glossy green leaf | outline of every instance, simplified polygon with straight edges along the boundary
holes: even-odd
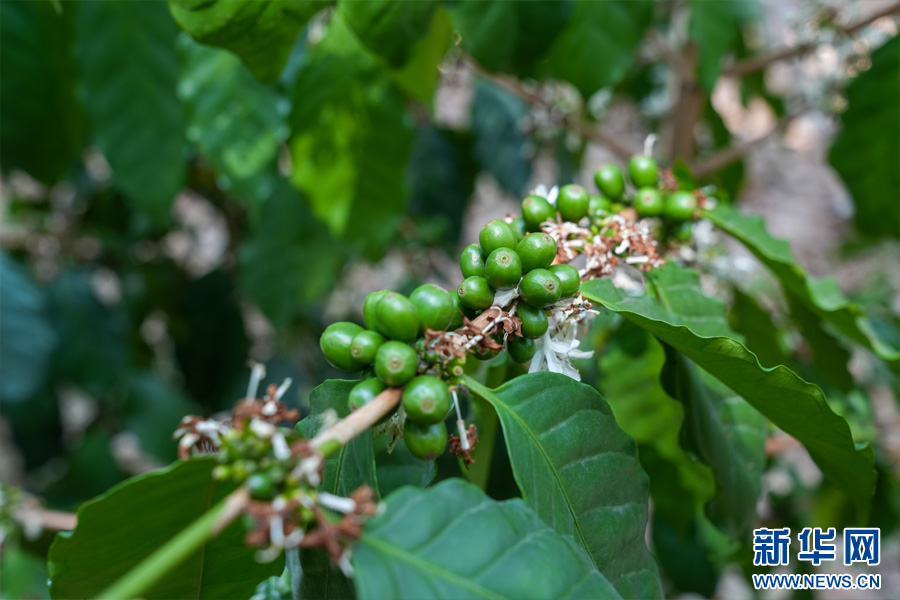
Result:
[[[812,279],[794,261],[788,242],[770,236],[761,217],[743,217],[732,208],[721,204],[712,210],[705,210],[703,215],[717,226],[743,243],[764,265],[768,267],[780,282],[786,294],[792,296],[807,307],[820,318],[829,323],[846,336],[876,353],[881,358],[896,363],[900,358],[900,351],[891,347],[879,338],[867,316],[858,306],[846,299],[834,279]]]
[[[0,322],[0,395],[4,404],[24,402],[36,394],[46,378],[58,340],[57,335],[47,314],[47,298],[45,292],[35,285],[25,269],[5,253],[0,253],[0,305],[4,315]]]
[[[900,103],[900,38],[895,36],[871,55],[872,67],[852,81],[846,91],[847,109],[840,117],[842,129],[834,141],[829,153],[829,160],[849,189],[856,208],[855,221],[860,232],[872,237],[885,236],[900,237],[900,180],[897,176],[897,166],[900,162],[900,147],[895,136],[885,134],[900,130],[900,116],[894,108]]]
[[[407,448],[404,441],[400,438],[390,454],[385,447],[375,455],[376,472],[380,496],[384,497],[399,488],[408,485],[424,488],[432,482],[437,472],[435,461],[426,461],[413,456]],[[390,439],[388,436],[382,436],[375,442],[380,446],[385,446]]]
[[[3,75],[3,84],[0,88],[0,103],[3,113],[3,125],[0,129],[0,156],[3,170],[21,168],[35,178],[47,183],[55,182],[76,158],[83,135],[83,115],[75,97],[75,71],[69,46],[73,36],[73,14],[77,5],[73,3],[29,2],[2,1],[0,5],[0,71]]]
[[[590,0],[579,0],[568,24],[554,42],[549,54],[549,72],[553,77],[571,82],[587,99],[600,88],[614,85],[623,79],[631,66],[638,46],[644,36],[644,31],[649,25],[653,10],[653,2],[648,0],[616,0],[597,2]]]
[[[708,505],[707,512],[713,522],[737,539],[745,539],[756,522],[756,505],[760,493],[762,473],[765,466],[765,442],[768,432],[768,423],[758,412],[720,383],[704,377],[691,361],[666,345],[666,363],[661,378],[667,393],[683,403],[685,410],[685,419],[682,430],[682,439],[714,472],[719,493]]]
[[[637,458],[635,444],[617,425],[607,404],[595,389],[559,374],[538,373],[516,378],[493,391],[468,377],[466,384],[473,393],[491,403],[499,415],[513,470],[524,500],[540,517],[562,535],[571,535],[586,551],[597,567],[625,598],[661,597],[662,593],[656,563],[644,544],[648,510],[648,484]]]
[[[573,544],[540,520],[520,499],[494,502],[473,485],[454,478],[426,490],[402,488],[385,499],[385,513],[368,522],[352,557],[358,597],[363,600],[382,598],[410,599],[443,598],[535,599],[590,598],[618,598],[616,591]]]
[[[228,50],[238,56],[258,79],[270,82],[277,80],[287,60],[296,39],[308,20],[329,2],[308,0],[170,0],[169,5],[176,22],[199,42]]]
[[[216,485],[210,474],[216,462],[211,457],[175,463],[166,468],[133,478],[114,488],[102,496],[82,506],[78,512],[78,527],[69,534],[58,535],[49,552],[50,593],[53,598],[93,598],[204,513],[231,491],[227,485]],[[235,522],[194,555],[173,570],[142,597],[147,599],[249,597],[259,582],[282,571],[283,565],[278,561],[261,565],[254,560],[255,550],[243,544],[244,530]],[[152,526],[147,526],[147,521],[138,517],[143,515],[152,516]]]
[[[597,279],[583,285],[582,292],[590,300],[625,317],[682,353],[734,391],[774,423],[804,444],[822,471],[852,498],[861,515],[867,512],[875,479],[872,450],[869,446],[855,447],[847,422],[833,412],[820,388],[805,381],[785,366],[763,368],[755,357],[740,341],[717,332],[714,322],[698,314],[685,316],[673,313],[648,296],[630,297],[624,294],[607,279]],[[697,277],[684,270],[686,286],[697,288]],[[675,268],[668,264],[665,269]]]
[[[476,160],[481,167],[492,174],[500,185],[511,194],[518,195],[524,193],[526,184],[531,176],[531,162],[528,155],[530,148],[529,138],[521,131],[520,123],[528,114],[529,108],[523,100],[505,89],[486,81],[480,81],[476,86],[471,111],[472,115],[472,128],[475,138],[473,153]]]
[[[407,201],[405,169],[413,139],[412,127],[405,117],[405,100],[383,66],[363,48],[337,13],[332,19],[325,37],[309,52],[309,59],[299,73],[293,91],[293,103],[291,148],[293,163],[292,182],[307,197],[314,215],[327,226],[332,233],[375,254],[397,235],[396,227],[405,209]]]
[[[75,47],[85,109],[91,122],[94,142],[112,167],[115,184],[135,206],[147,213],[159,226],[168,223],[171,205],[184,180],[184,120],[176,92],[179,65],[175,47],[177,28],[164,4],[157,2],[86,2],[78,4]]]
[[[462,47],[488,70],[509,73],[524,76],[533,74],[536,65],[545,55],[571,18],[575,4],[574,0],[565,0],[553,2],[508,2],[501,0],[466,0],[450,4],[449,8],[453,24],[460,34]]]
[[[228,190],[229,179],[245,179],[261,171],[273,161],[281,144],[288,136],[287,118],[291,104],[273,88],[260,83],[235,56],[228,52],[200,45],[182,33],[178,45],[183,64],[177,93],[184,104],[188,139],[213,166],[220,176],[219,185]]]

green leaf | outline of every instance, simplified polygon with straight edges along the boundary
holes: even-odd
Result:
[[[396,227],[407,205],[406,167],[413,139],[413,130],[405,114],[405,101],[386,71],[362,46],[337,13],[330,22],[327,34],[309,53],[308,60],[299,73],[294,87],[291,148],[294,167],[290,180],[308,199],[313,213],[332,233],[368,250],[370,254],[376,254],[397,235]]]
[[[367,522],[352,559],[358,596],[363,600],[378,598],[416,599],[429,598],[549,598],[617,598],[617,592],[573,544],[545,524],[519,499],[496,503],[474,486],[459,479],[449,479],[428,490],[404,488],[387,497],[385,513]]]
[[[407,448],[404,441],[400,439],[389,454],[385,447],[375,456],[378,487],[380,496],[384,497],[396,490],[406,485],[410,485],[422,488],[427,487],[435,478],[437,472],[435,461],[426,461],[413,456]],[[389,440],[388,436],[382,436],[375,442],[385,446]]]
[[[44,183],[53,183],[61,177],[77,155],[83,136],[83,115],[75,97],[75,71],[69,47],[73,34],[73,18],[74,3],[28,2],[2,1],[0,5],[0,71],[3,75],[3,84],[0,88],[0,104],[3,108],[3,126],[0,130],[0,153],[3,171],[18,167]]]
[[[793,297],[808,308],[820,318],[829,323],[842,333],[870,350],[883,359],[896,364],[900,357],[900,351],[891,347],[878,337],[872,324],[860,308],[846,299],[834,279],[812,279],[794,261],[788,242],[773,237],[767,231],[761,217],[742,217],[731,207],[720,204],[712,210],[703,211],[704,216],[717,226],[743,243],[779,280],[786,294]]]
[[[412,47],[426,32],[430,25],[433,15],[439,4],[431,1],[415,2],[411,3],[399,0],[373,0],[361,2],[343,0],[338,3],[338,9],[361,42],[372,52],[384,58],[391,67],[396,68],[402,66],[411,55]]]
[[[655,561],[645,547],[644,540],[648,511],[648,483],[638,461],[634,442],[618,427],[607,404],[595,389],[559,374],[539,373],[517,377],[493,391],[470,378],[465,381],[472,392],[492,404],[499,415],[513,471],[525,502],[560,534],[573,536],[589,555],[597,567],[625,598],[661,597],[662,592]]]
[[[825,329],[825,323],[812,311],[792,295],[787,298],[791,316],[803,336],[807,340],[810,352],[816,367],[817,374],[830,386],[839,392],[846,394],[855,387],[853,378],[848,369],[848,364],[851,357],[849,352],[836,337]]]
[[[112,167],[115,184],[135,206],[146,212],[158,226],[168,223],[171,203],[184,182],[184,124],[181,106],[176,95],[179,62],[174,48],[177,29],[164,5],[158,2],[85,2],[78,5],[75,47],[85,108],[91,123],[94,141]]]
[[[175,463],[169,467],[130,479],[79,509],[77,528],[69,534],[59,534],[49,551],[50,590],[52,598],[93,598],[199,517],[231,491],[227,485],[216,485],[210,474],[216,462],[211,457]],[[255,550],[243,544],[243,529],[235,522],[197,553],[172,571],[142,597],[149,599],[249,597],[261,580],[281,572],[283,567],[279,562],[260,564],[253,559]]]
[[[718,77],[721,59],[736,45],[740,31],[741,3],[735,1],[723,2],[703,0],[691,0],[690,9],[689,36],[695,42],[699,55],[698,74],[700,83],[708,90],[712,90]]]
[[[217,182],[225,189],[229,189],[228,178],[245,179],[261,171],[275,159],[279,145],[288,138],[287,116],[290,111],[290,103],[274,89],[259,82],[233,54],[198,44],[182,33],[178,45],[183,65],[177,92],[184,105],[187,124],[187,138],[223,177]]]
[[[4,315],[0,322],[0,394],[3,404],[24,402],[34,396],[43,385],[49,369],[58,339],[47,314],[47,298],[45,293],[33,283],[26,270],[4,252],[0,252],[0,305]]]
[[[140,372],[129,377],[127,395],[121,410],[124,428],[135,435],[140,441],[141,449],[165,463],[171,462],[177,456],[177,445],[172,442],[172,434],[179,426],[181,419],[187,414],[197,414],[197,410],[180,387],[172,384],[151,372]]]
[[[786,367],[764,368],[747,348],[734,338],[716,332],[708,320],[682,317],[660,306],[653,298],[646,296],[637,298],[626,296],[607,279],[596,279],[583,285],[583,294],[589,299],[621,315],[679,351],[730,388],[779,427],[803,443],[823,472],[852,498],[862,518],[867,512],[875,480],[872,449],[867,446],[855,447],[847,422],[833,412],[820,388],[803,380]],[[695,274],[682,270],[686,287],[693,287],[698,298],[702,297]],[[670,264],[663,269],[674,269]]]
[[[897,166],[900,162],[900,149],[895,136],[884,134],[900,130],[900,116],[894,108],[900,103],[900,38],[895,36],[871,55],[872,67],[852,81],[846,91],[847,109],[840,117],[842,129],[834,141],[829,153],[829,160],[847,186],[855,204],[855,222],[860,232],[871,237],[887,236],[900,237],[900,202],[900,180],[897,176]]]
[[[761,479],[765,464],[765,441],[768,433],[766,420],[742,399],[734,395],[719,382],[705,378],[692,362],[666,345],[666,363],[661,378],[667,393],[682,402],[685,408],[685,419],[681,435],[689,447],[712,468],[718,484],[719,494],[709,503],[707,511],[712,521],[736,539],[745,539],[756,522],[756,506],[761,487]]]
[[[574,13],[566,28],[556,39],[549,53],[549,72],[553,77],[571,82],[586,99],[601,88],[617,84],[624,78],[631,65],[638,46],[643,38],[645,29],[649,26],[653,10],[653,2],[648,0],[616,0],[600,2],[589,0],[578,0]]]
[[[328,2],[308,0],[170,0],[169,5],[172,15],[179,26],[189,33],[200,43],[228,50],[238,56],[255,76],[263,81],[272,82],[277,80],[287,60],[295,41],[306,22]]]
[[[391,78],[408,94],[420,101],[430,105],[441,76],[439,67],[446,53],[452,45],[452,36],[453,32],[448,14],[442,6],[433,13],[424,36],[414,42],[408,53],[408,60],[400,66],[390,70]],[[405,2],[404,6],[409,6],[410,2]]]
[[[344,576],[342,572],[332,564],[328,555],[320,548],[314,549],[300,549],[298,563],[288,562],[292,572],[294,596],[295,600],[348,600],[356,597],[353,581]]]
[[[733,299],[729,315],[729,324],[744,337],[746,347],[755,354],[763,366],[774,366],[780,364],[788,365],[789,357],[781,340],[782,332],[772,321],[771,314],[762,308],[753,297],[739,289],[733,288]]]
[[[460,32],[462,48],[488,70],[526,76],[533,74],[536,64],[544,57],[556,38],[563,30],[570,19],[575,4],[573,0],[565,0],[553,2],[509,2],[501,0],[475,1],[467,0],[450,4],[449,9],[453,25]]]
[[[494,84],[480,80],[476,87],[471,107],[472,127],[475,137],[473,153],[480,166],[492,174],[500,185],[511,194],[521,195],[531,175],[531,163],[528,156],[530,145],[529,139],[521,130],[520,123],[528,114],[529,108],[522,99]]]

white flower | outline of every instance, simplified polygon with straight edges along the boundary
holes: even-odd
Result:
[[[581,340],[575,339],[575,327],[566,327],[566,332],[562,335],[558,331],[555,336],[550,334],[550,328],[544,335],[538,343],[538,347],[530,365],[529,372],[547,371],[564,374],[577,381],[581,381],[580,373],[572,363],[572,359],[591,358],[594,354],[593,350],[589,351],[578,350]]]

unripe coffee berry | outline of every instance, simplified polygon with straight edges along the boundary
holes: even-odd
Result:
[[[423,460],[434,460],[444,453],[447,443],[447,429],[443,421],[425,426],[421,426],[409,420],[404,426],[404,441],[411,454]]]
[[[484,277],[475,277],[466,278],[459,286],[457,292],[459,299],[463,306],[477,310],[482,310],[490,307],[493,303],[494,291]]]
[[[420,324],[420,318],[414,304],[404,295],[391,291],[379,300],[376,307],[376,317],[380,332],[390,339],[408,342],[414,341],[418,335]]]
[[[448,331],[453,331],[463,326],[463,306],[459,297],[458,293],[448,292],[453,303],[454,308],[452,314],[451,320],[448,326]]]
[[[589,202],[589,215],[595,219],[607,216],[612,210],[612,203],[605,197],[598,195],[591,195]]]
[[[528,195],[522,202],[522,213],[525,223],[527,231],[540,231],[540,227],[542,223],[548,220],[555,220],[556,216],[556,210],[545,197],[534,195]]]
[[[391,292],[388,290],[381,290],[368,294],[366,297],[363,304],[363,315],[366,328],[375,331],[379,330],[377,322],[376,311],[377,305],[381,298]]]
[[[557,265],[552,265],[548,270],[555,275],[560,282],[560,298],[566,298],[574,297],[578,292],[580,288],[580,274],[576,268],[568,264],[559,264]]]
[[[517,304],[516,315],[521,320],[521,332],[523,336],[530,338],[538,338],[544,335],[548,329],[549,324],[547,315],[542,308],[537,308],[525,302]]]
[[[500,248],[492,252],[485,264],[485,277],[490,286],[498,290],[505,290],[514,288],[518,284],[522,274],[522,262],[516,251],[506,248]]]
[[[633,185],[637,188],[651,187],[656,188],[658,184],[658,165],[653,159],[647,156],[632,156],[628,163],[628,171],[629,177]]]
[[[275,486],[271,477],[264,473],[256,473],[247,478],[246,482],[247,488],[252,498],[264,501],[272,500],[276,493]]]
[[[559,191],[557,199],[557,209],[564,220],[576,223],[588,214],[590,198],[586,190],[578,185],[571,184],[562,187]]]
[[[517,241],[521,240],[528,232],[525,223],[524,219],[521,217],[515,217],[510,225],[516,237]]]
[[[416,308],[423,325],[429,329],[442,331],[447,329],[453,317],[454,307],[453,295],[439,287],[431,284],[424,284],[415,289],[410,296],[410,300]]]
[[[337,322],[328,326],[320,337],[320,347],[327,361],[337,369],[347,372],[355,372],[361,370],[364,365],[354,359],[350,352],[350,347],[354,337],[363,330],[361,326],[348,322]]]
[[[625,191],[625,184],[624,177],[620,168],[617,165],[609,163],[602,166],[594,172],[594,180],[599,191],[612,201],[618,200]]]
[[[479,245],[475,244],[470,244],[464,248],[460,255],[460,267],[464,278],[475,276],[484,276],[484,256]]]
[[[526,337],[510,336],[507,340],[506,345],[510,358],[519,363],[524,363],[532,359],[536,351],[536,345],[534,339]]]
[[[354,336],[350,346],[350,353],[354,360],[365,365],[369,365],[373,363],[378,349],[387,339],[376,331],[364,330]]]
[[[560,281],[551,271],[544,269],[535,269],[526,274],[521,281],[519,289],[521,298],[529,304],[535,307],[541,308],[549,306],[557,302],[561,298]]]
[[[378,378],[362,380],[352,388],[348,396],[348,407],[350,411],[354,411],[369,403],[377,396],[387,388],[386,384]]]
[[[451,407],[452,401],[448,386],[440,379],[431,375],[420,375],[412,380],[403,391],[402,404],[408,418],[419,425],[427,425],[444,420]]]
[[[540,268],[546,268],[551,265],[556,256],[557,250],[557,245],[553,237],[545,233],[531,233],[523,238],[516,247],[516,252],[519,256],[521,260],[523,273],[527,273],[532,270]]]
[[[640,217],[656,217],[663,213],[664,203],[662,197],[655,187],[645,187],[638,190],[635,196],[634,203],[634,207]]]
[[[418,365],[418,358],[414,348],[404,343],[396,341],[388,341],[381,346],[376,354],[375,371],[378,378],[390,387],[401,387],[415,376]]]
[[[509,224],[499,220],[493,220],[484,226],[479,235],[479,240],[482,251],[484,255],[488,256],[495,250],[499,248],[508,248],[515,249],[517,243],[515,234]]]
[[[666,198],[663,210],[663,213],[666,218],[677,222],[684,221],[688,221],[693,219],[698,206],[696,198],[692,192],[686,191],[676,191]]]

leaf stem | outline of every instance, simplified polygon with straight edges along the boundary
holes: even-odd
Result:
[[[227,496],[136,566],[112,585],[97,595],[98,599],[104,598],[120,600],[139,597],[173,569],[200,549],[203,545],[216,536],[232,522],[240,513],[242,508],[250,498],[246,488],[242,487]]]
[[[389,388],[382,392],[372,400],[329,428],[313,437],[310,442],[310,446],[327,456],[346,444],[358,435],[372,426],[397,406],[401,398],[401,390],[397,388]]]

